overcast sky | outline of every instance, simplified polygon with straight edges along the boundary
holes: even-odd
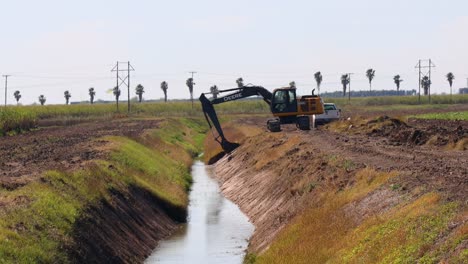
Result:
[[[195,97],[215,83],[220,89],[234,87],[236,77],[243,77],[245,82],[263,86],[271,90],[295,80],[300,93],[305,94],[315,87],[314,72],[321,71],[324,77],[322,90],[333,91],[341,89],[339,80],[342,73],[353,72],[352,90],[368,89],[365,70],[373,67],[376,71],[373,89],[394,89],[393,76],[399,73],[404,80],[401,89],[418,89],[418,75],[415,66],[419,59],[432,59],[437,67],[433,71],[433,91],[437,93],[449,92],[444,75],[451,70],[456,76],[454,88],[466,86],[468,75],[468,0],[391,0],[265,1],[246,0],[230,1],[153,1],[84,0],[78,1],[50,0],[32,1],[1,1],[0,74],[10,74],[8,99],[12,104],[14,90],[20,90],[23,96],[21,100],[25,105],[36,102],[39,95],[44,93],[50,103],[64,103],[63,92],[68,89],[72,95],[72,101],[88,100],[88,87],[95,87],[97,99],[112,100],[112,94],[105,92],[115,85],[115,74],[110,72],[117,61],[130,61],[136,71],[131,75],[132,97],[136,85],[140,83],[146,88],[145,98],[157,99],[164,96],[159,86],[163,80],[169,83],[169,98],[189,98],[188,89],[185,84],[189,71],[195,71]],[[3,78],[0,83],[0,101],[4,101]]]

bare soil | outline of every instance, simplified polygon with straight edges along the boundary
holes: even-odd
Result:
[[[95,140],[98,138],[111,135],[118,136],[125,136],[135,138],[146,129],[157,128],[160,121],[156,120],[134,120],[123,119],[119,120],[95,122],[86,123],[63,127],[51,127],[43,128],[23,134],[12,136],[0,137],[0,186],[7,189],[14,189],[38,178],[43,171],[56,169],[61,170],[72,170],[83,166],[88,162],[97,159],[103,158],[106,154],[106,145],[108,142],[104,140]]]

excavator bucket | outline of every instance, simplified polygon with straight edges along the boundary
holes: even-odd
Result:
[[[226,153],[229,153],[236,149],[236,148],[240,146],[240,144],[236,143],[232,143],[226,140],[222,140],[221,145],[223,149]]]

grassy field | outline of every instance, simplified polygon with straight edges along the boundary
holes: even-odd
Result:
[[[417,115],[411,117],[417,118],[424,119],[430,119],[449,120],[468,120],[468,112],[448,112],[446,113],[432,113]]]
[[[0,136],[9,133],[13,133],[31,129],[35,127],[40,120],[45,120],[60,121],[56,123],[78,122],[85,120],[105,119],[127,117],[127,111],[126,105],[121,105],[118,112],[114,104],[104,104],[86,105],[82,105],[65,105],[25,106],[0,108]],[[195,102],[193,108],[190,102],[170,102],[166,103],[149,103],[133,104],[130,116],[138,116],[157,117],[161,116],[168,117],[199,117],[203,116],[200,103]],[[268,112],[268,105],[259,100],[247,100],[227,103],[216,106],[217,111],[220,115],[229,114],[264,113]]]
[[[54,120],[61,124],[65,124],[69,122],[79,122],[83,120],[101,119],[118,118],[127,116],[127,106],[121,103],[119,112],[114,104],[100,104],[90,105],[80,104],[78,105],[51,105],[41,106],[37,105],[31,106],[10,106],[6,108],[0,108],[0,135],[28,130],[37,126],[39,120]],[[377,97],[351,98],[351,102],[346,98],[324,98],[324,102],[332,102],[343,108],[349,109],[366,107],[365,108],[370,111],[414,109],[441,109],[449,107],[452,104],[464,104],[468,103],[468,95],[454,95],[452,98],[447,95],[437,95],[432,97],[432,104],[429,104],[427,97],[423,97],[420,105],[417,96],[397,96]],[[200,103],[195,100],[193,108],[191,102],[145,103],[133,103],[130,115],[135,116],[198,117],[203,115]],[[239,115],[244,114],[269,114],[269,106],[261,100],[241,100],[217,105],[215,106],[219,116],[233,114]]]
[[[111,147],[111,156],[105,160],[96,160],[79,170],[71,172],[57,171],[46,171],[40,179],[13,190],[0,188],[0,200],[2,204],[0,211],[0,263],[68,263],[66,248],[73,243],[73,231],[75,222],[82,216],[90,206],[97,205],[103,200],[112,204],[112,193],[126,193],[129,188],[133,186],[145,189],[175,208],[185,209],[188,202],[187,193],[191,180],[189,170],[193,157],[202,150],[202,143],[206,128],[201,125],[201,119],[176,118],[171,120],[159,129],[151,130],[137,139],[131,139],[123,137],[107,137]]]
[[[37,115],[32,111],[28,109],[24,108],[5,108],[7,109],[2,108],[0,111],[0,136],[7,134],[9,132],[19,132],[24,130],[28,130],[36,126],[37,120]]]
[[[395,105],[426,105],[431,104],[435,105],[460,104],[464,104],[468,103],[468,95],[467,94],[463,95],[453,95],[451,98],[450,95],[435,95],[431,96],[431,103],[427,96],[421,96],[421,101],[420,103],[417,96],[393,96],[371,97],[357,97],[353,98],[353,96],[349,102],[347,97],[339,98],[323,98],[325,102],[331,102],[340,105],[370,106]]]

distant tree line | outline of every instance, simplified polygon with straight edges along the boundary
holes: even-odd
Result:
[[[317,93],[324,97],[345,97],[347,92],[351,97],[382,96],[417,95],[416,89],[410,90],[400,90],[400,85],[403,80],[400,75],[396,75],[392,78],[397,90],[372,90],[372,82],[376,75],[376,71],[371,68],[366,70],[365,74],[369,82],[369,91],[349,91],[349,86],[351,82],[351,74],[345,74],[341,75],[340,80],[342,87],[342,91],[339,91],[320,93],[320,90],[323,79],[322,73],[319,71],[313,75],[317,85]],[[420,84],[423,89],[424,95],[428,95],[430,91],[431,81],[428,76],[423,76],[420,81]],[[193,77],[186,80],[186,84],[189,90],[191,102],[193,107],[193,92],[195,83]],[[145,89],[143,85],[139,84],[135,87],[135,92],[140,103],[143,101],[143,94],[145,93]],[[114,95],[117,108],[117,111],[119,108],[119,99],[121,95],[121,91],[118,86],[117,86],[109,90]],[[452,87],[455,77],[453,73],[450,72],[445,75],[450,87],[450,95],[452,95]],[[94,104],[96,93],[94,87],[88,88],[88,91],[90,104]],[[162,81],[160,87],[164,94],[164,101],[167,102],[168,82]],[[210,92],[215,99],[220,92],[217,85],[210,86]],[[64,92],[65,104],[68,105],[72,96],[68,90]],[[235,80],[238,88],[244,87],[244,81],[241,77]],[[22,96],[19,90],[13,93],[18,105]],[[46,99],[44,95],[40,95],[38,99],[41,105],[45,105]],[[295,81],[292,81],[288,84],[290,88],[296,89],[296,85]],[[458,93],[468,93],[468,88],[461,88]],[[100,103],[105,101],[98,100]]]
[[[351,97],[358,97],[379,96],[405,96],[416,95],[417,91],[414,89],[412,90],[398,90],[400,91],[392,90],[384,90],[362,91],[351,91]],[[325,97],[331,97],[335,98],[339,97],[343,97],[343,92],[341,91],[335,91],[333,92],[325,92],[320,94],[320,96]],[[343,82],[346,82],[346,79],[343,79]]]

